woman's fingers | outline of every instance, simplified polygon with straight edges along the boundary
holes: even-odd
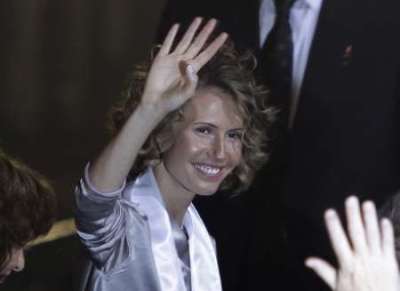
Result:
[[[179,28],[179,24],[174,24],[170,29],[166,37],[165,38],[163,43],[160,49],[158,54],[161,55],[165,55],[169,54],[178,30]]]
[[[176,48],[173,48],[178,30],[178,25],[173,25],[167,35],[157,55],[157,60],[154,61],[146,83],[146,90],[158,96],[167,96],[172,98],[163,98],[166,100],[166,108],[170,108],[175,109],[181,105],[194,94],[198,78],[197,73],[200,68],[212,58],[221,47],[227,38],[227,34],[223,33],[214,39],[210,44],[203,48],[216,25],[216,19],[209,20],[195,38],[195,36],[201,24],[202,19],[198,17],[191,24],[183,36],[178,42]]]
[[[201,52],[198,56],[193,59],[192,65],[193,65],[196,72],[200,70],[216,53],[221,47],[224,43],[228,37],[228,33],[221,33],[218,37],[211,42],[206,49]]]
[[[350,262],[349,261],[353,256],[350,244],[348,240],[345,232],[336,211],[330,209],[325,212],[325,221],[329,237],[340,266],[344,267],[349,266]]]
[[[364,254],[368,251],[365,232],[360,209],[359,200],[354,196],[350,196],[352,197],[347,198],[345,202],[345,209],[347,220],[348,231],[350,240],[353,246],[354,252]]]
[[[370,201],[363,202],[362,209],[365,227],[365,231],[368,245],[370,252],[376,254],[381,251],[381,234],[379,230],[379,226],[378,221],[376,210],[374,203]]]
[[[179,54],[184,54],[192,42],[193,39],[202,21],[202,18],[198,17],[196,17],[192,22],[191,24],[178,44],[174,51],[174,53]]]
[[[200,52],[210,35],[214,29],[217,23],[216,19],[212,19],[207,22],[207,23],[202,29],[196,37],[188,49],[185,53],[185,58],[187,59],[191,59],[195,57]]]
[[[319,258],[317,258],[311,257],[313,258],[308,258],[305,263],[305,265],[313,270],[332,290],[335,290],[336,286],[336,270],[327,262]]]
[[[214,19],[209,20],[205,26],[201,30],[195,38],[196,33],[200,26],[202,21],[201,17],[197,17],[193,21],[176,47],[173,51],[173,53],[178,59],[178,60],[190,62],[195,72],[196,72],[213,57],[226,40],[228,36],[226,33],[222,33],[217,37],[203,50],[203,48],[209,37],[215,28],[217,21]],[[159,52],[158,56],[165,56],[171,53],[171,51],[179,26],[176,24],[171,27],[168,33]]]

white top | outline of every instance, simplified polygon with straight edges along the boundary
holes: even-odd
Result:
[[[297,107],[300,92],[311,46],[318,20],[320,10],[323,0],[296,0],[291,9],[289,21],[292,29],[293,45],[293,58],[291,98],[291,106],[289,120],[289,126],[291,128]],[[275,20],[275,8],[273,0],[262,0],[259,11],[260,45],[262,47],[267,38],[267,36],[272,28]]]
[[[116,191],[105,193],[98,192],[90,182],[87,167],[83,178],[76,189],[76,220],[79,237],[90,253],[91,261],[86,271],[81,289],[87,291],[124,291],[128,290],[143,291],[181,291],[186,290],[180,262],[173,236],[171,222],[151,167],[133,181],[129,181]],[[188,236],[191,284],[191,291],[222,291],[214,243],[194,206],[190,204],[183,219],[183,224],[187,231]]]

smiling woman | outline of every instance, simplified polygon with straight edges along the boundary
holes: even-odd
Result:
[[[249,53],[241,55],[235,50],[232,42],[228,39],[214,57],[210,59],[198,73],[198,80],[195,94],[198,94],[201,89],[212,90],[220,95],[229,96],[235,105],[234,111],[243,119],[243,129],[240,133],[243,146],[242,152],[243,158],[238,168],[234,170],[232,174],[223,181],[221,187],[225,190],[229,190],[233,193],[241,192],[249,186],[256,171],[266,162],[266,142],[267,138],[265,134],[273,119],[273,110],[264,106],[267,96],[266,88],[256,83],[254,79],[253,71],[256,65],[254,56]],[[183,106],[169,112],[159,123],[154,130],[150,133],[141,149],[137,155],[135,162],[130,170],[130,178],[134,179],[139,174],[143,172],[145,168],[160,161],[165,150],[174,143],[173,127],[176,126],[176,122],[183,118]],[[151,63],[147,62],[135,67],[127,86],[122,95],[124,99],[121,103],[113,107],[111,111],[109,127],[113,136],[117,134],[140,104],[150,70]]]
[[[242,159],[242,145],[243,119],[240,115],[231,97],[217,88],[210,87],[198,90],[192,98],[184,107],[182,120],[178,121],[173,131],[174,140],[179,142],[166,151],[163,157],[163,167],[175,181],[190,193],[208,195],[215,193],[224,179],[239,165]]]
[[[264,132],[270,121],[271,113],[262,106],[265,96],[265,90],[255,85],[249,59],[238,55],[231,44],[224,44],[228,36],[223,32],[209,43],[208,39],[215,27],[217,21],[211,20],[197,33],[202,22],[200,18],[196,18],[178,43],[174,44],[179,25],[173,25],[151,65],[138,67],[125,93],[126,101],[112,110],[113,138],[98,157],[86,167],[85,174],[76,190],[78,234],[92,257],[81,290],[211,290],[222,290],[213,242],[195,208],[191,203],[195,195],[210,195],[221,189],[237,191],[248,187],[256,171],[266,161]]]

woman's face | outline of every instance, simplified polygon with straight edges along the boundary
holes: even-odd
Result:
[[[232,98],[227,94],[216,88],[211,87],[198,90],[195,95],[185,106],[183,110],[183,120],[178,122],[174,129],[174,143],[170,149],[164,154],[163,162],[168,172],[178,184],[186,190],[196,194],[207,195],[215,193],[226,176],[231,173],[234,168],[238,166],[242,158],[242,147],[243,121]]]
[[[18,272],[23,270],[25,265],[24,249],[21,247],[16,247],[12,249],[11,255],[10,257],[0,269],[0,283],[3,283],[8,276],[13,272]]]

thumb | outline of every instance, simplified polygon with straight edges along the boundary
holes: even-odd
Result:
[[[314,271],[332,290],[335,290],[336,286],[336,270],[327,262],[319,258],[315,258],[311,257],[313,258],[307,258],[305,262],[305,265]]]

